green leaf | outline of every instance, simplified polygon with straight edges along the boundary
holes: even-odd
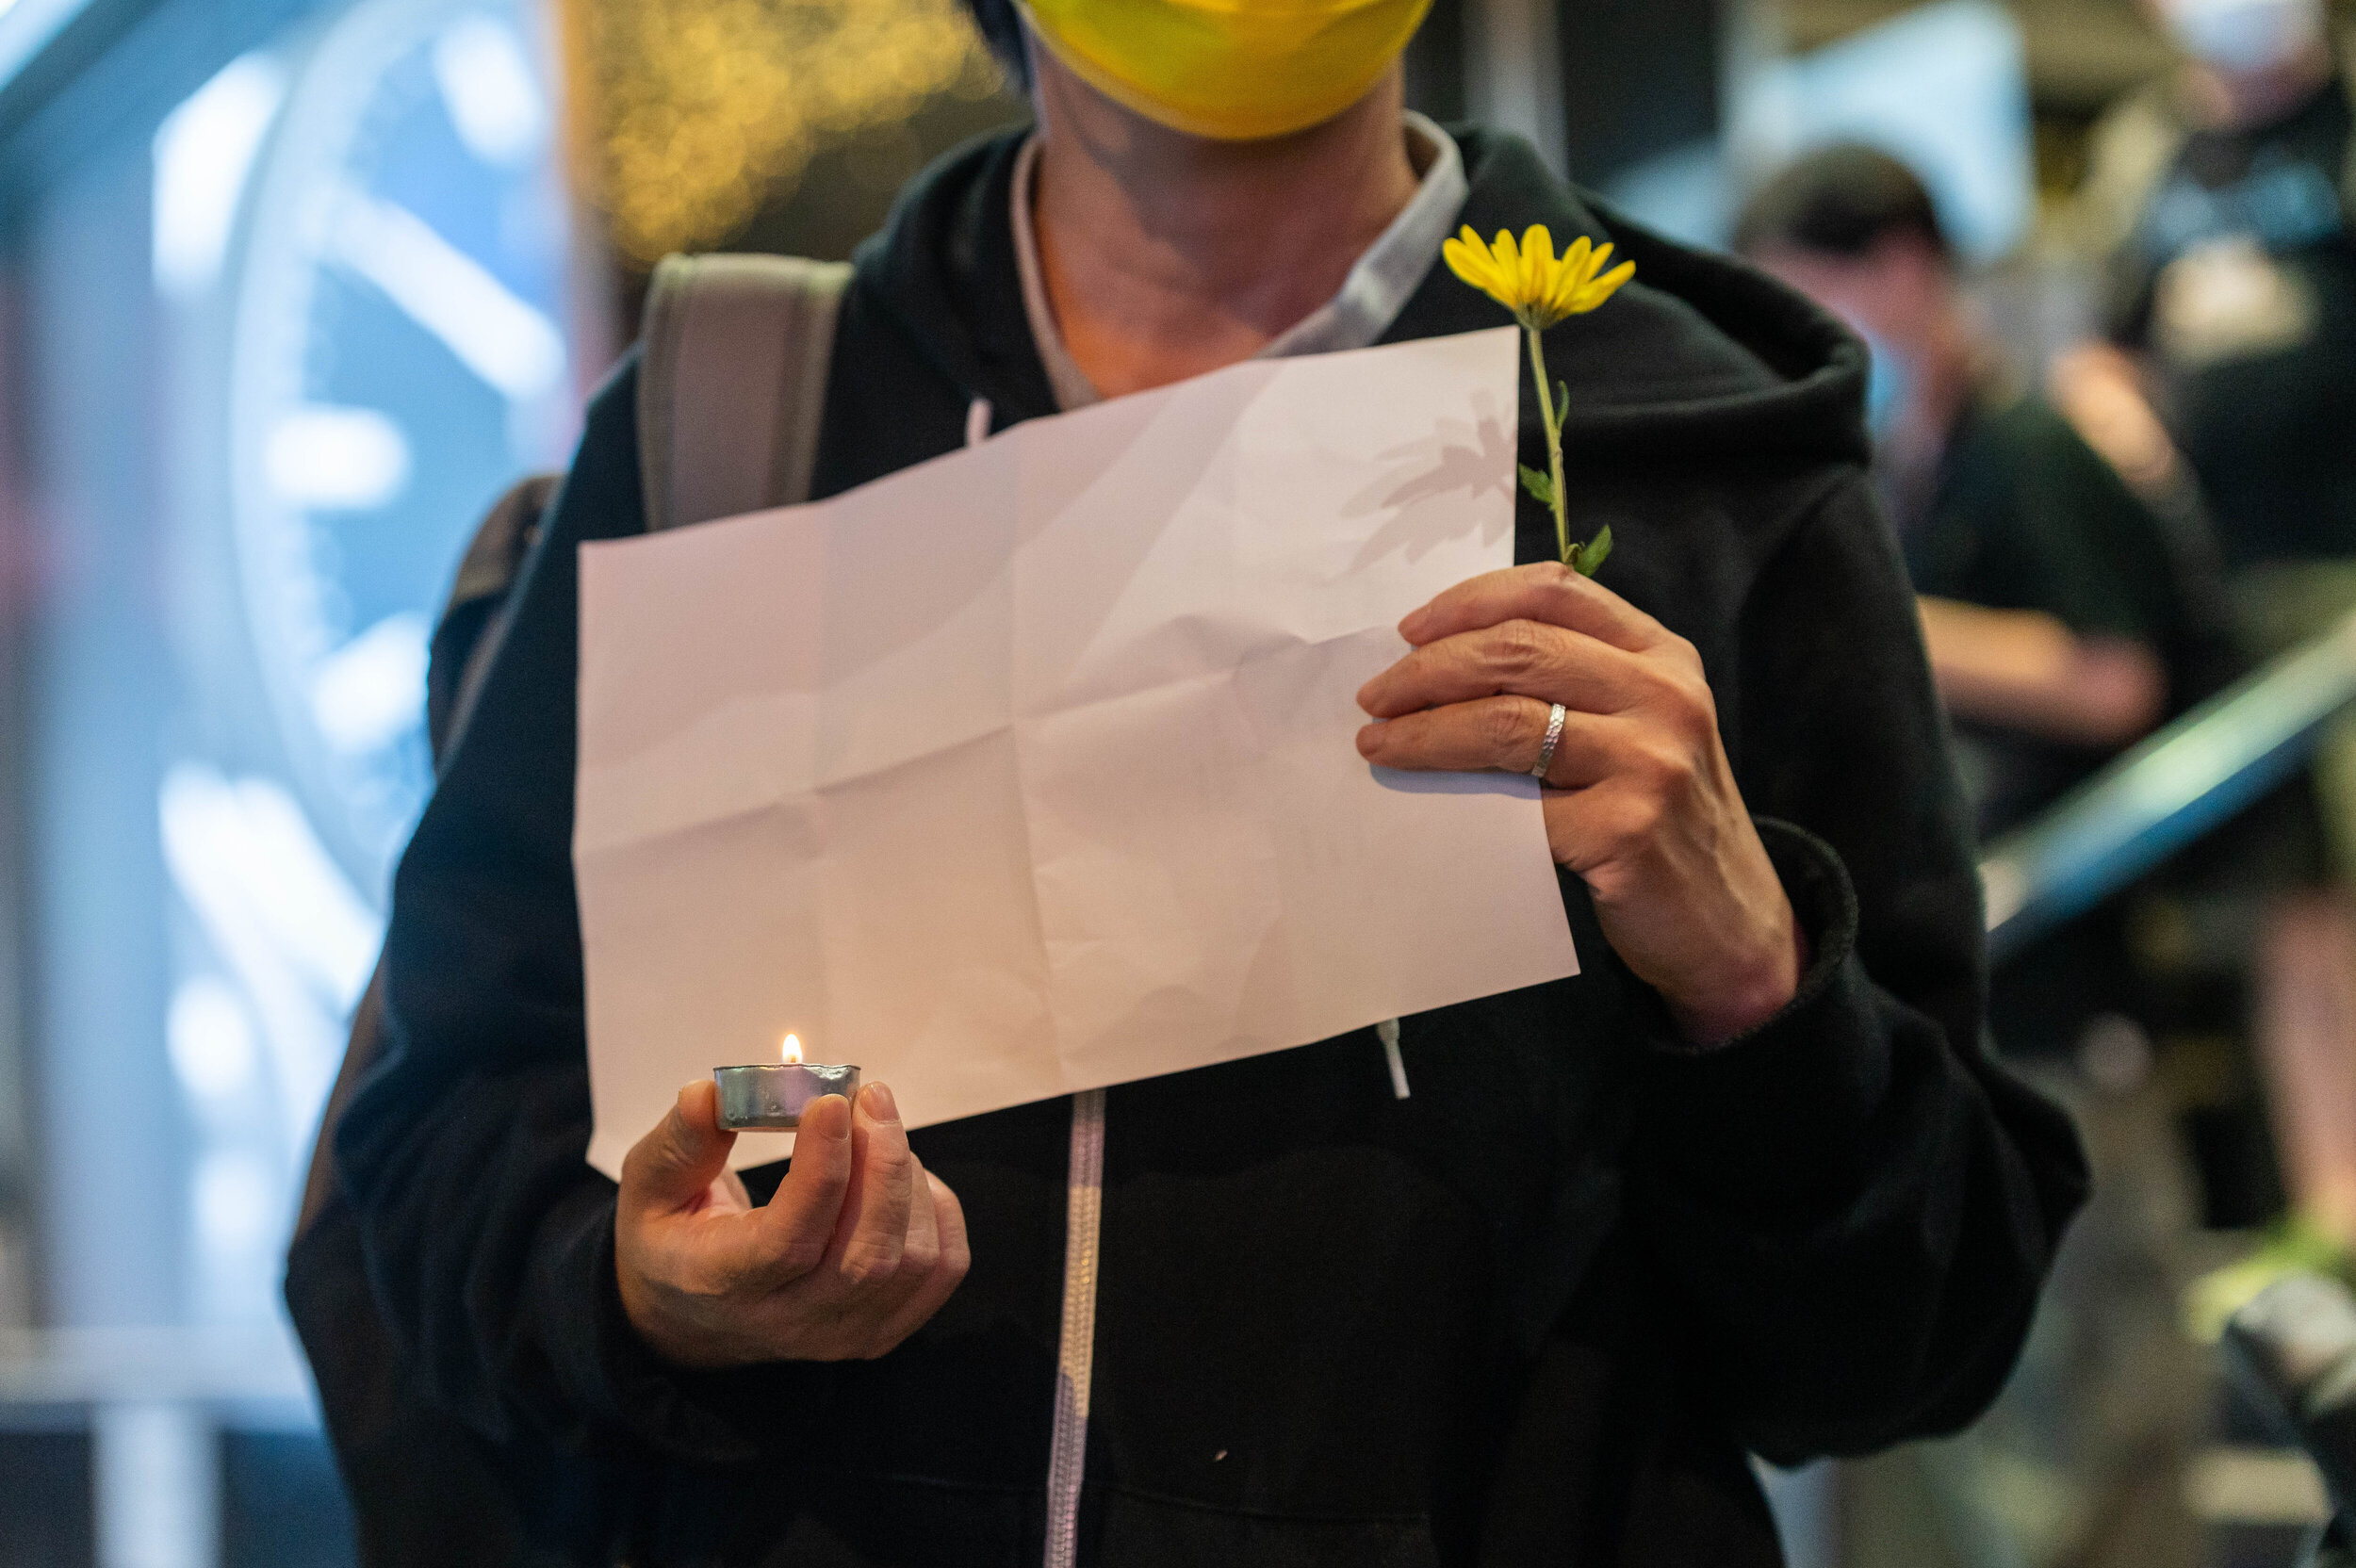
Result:
[[[1567,421],[1568,402],[1567,384],[1558,380],[1555,386],[1557,406],[1556,416],[1558,427]]]
[[[1611,528],[1607,525],[1596,536],[1573,551],[1576,559],[1570,564],[1582,575],[1591,578],[1595,577],[1612,551],[1613,541]]]
[[[1525,488],[1543,504],[1551,507],[1555,502],[1554,487],[1549,476],[1527,465],[1520,465],[1519,471],[1521,481]]]

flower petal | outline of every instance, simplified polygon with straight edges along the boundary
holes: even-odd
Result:
[[[1550,286],[1556,265],[1550,233],[1545,225],[1532,225],[1526,230],[1522,239],[1522,285],[1525,302],[1535,303],[1543,300]]]
[[[1574,313],[1573,309],[1580,284],[1580,275],[1566,265],[1557,272],[1541,304],[1551,324]]]
[[[1501,263],[1491,248],[1467,224],[1451,253],[1444,246],[1444,253],[1448,254],[1451,266],[1465,282],[1484,292],[1510,310],[1515,308],[1513,270]]]
[[[1451,238],[1443,241],[1442,255],[1451,271],[1465,284],[1484,292],[1495,294],[1490,259],[1485,248],[1465,245],[1461,239]]]
[[[1523,302],[1521,290],[1521,258],[1511,232],[1500,230],[1491,244],[1499,286],[1498,299],[1511,309],[1517,309]]]
[[[1464,225],[1455,239],[1443,244],[1452,244],[1477,259],[1476,265],[1485,274],[1489,270],[1492,258],[1487,245],[1469,225]]]
[[[1575,313],[1579,292],[1587,280],[1586,260],[1590,243],[1580,236],[1567,249],[1557,271],[1550,280],[1544,301],[1544,307],[1552,320],[1559,320]]]
[[[1580,292],[1578,313],[1583,314],[1594,310],[1609,300],[1636,274],[1636,266],[1632,261],[1624,263],[1606,275],[1587,285]]]
[[[1613,286],[1593,285],[1582,290],[1574,304],[1572,314],[1582,315],[1591,313],[1607,302],[1616,290]]]

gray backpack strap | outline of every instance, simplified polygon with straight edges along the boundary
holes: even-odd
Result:
[[[666,257],[654,273],[647,301],[637,406],[646,510],[649,532],[807,500],[815,462],[840,303],[851,271],[850,266],[764,254]]]

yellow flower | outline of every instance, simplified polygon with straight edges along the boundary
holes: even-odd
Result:
[[[1542,334],[1563,319],[1596,310],[1635,275],[1632,261],[1605,273],[1614,246],[1595,247],[1584,236],[1578,237],[1558,262],[1549,231],[1543,225],[1530,225],[1517,246],[1510,232],[1499,231],[1493,245],[1485,246],[1468,224],[1458,238],[1445,240],[1442,253],[1453,272],[1464,283],[1485,292],[1506,307],[1524,330],[1547,448],[1548,470],[1543,473],[1525,465],[1519,469],[1523,487],[1552,511],[1562,562],[1593,578],[1613,548],[1609,526],[1582,545],[1572,543],[1562,453],[1562,428],[1569,412],[1568,387],[1547,376]]]
[[[1500,231],[1493,244],[1485,245],[1468,224],[1458,237],[1445,241],[1442,253],[1452,271],[1464,282],[1487,293],[1503,304],[1527,330],[1543,331],[1568,318],[1596,310],[1632,278],[1636,270],[1631,261],[1604,273],[1614,248],[1611,243],[1595,248],[1584,235],[1575,239],[1558,262],[1550,234],[1545,225],[1531,225],[1517,245],[1510,232]]]

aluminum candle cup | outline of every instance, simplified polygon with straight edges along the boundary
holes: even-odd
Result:
[[[718,1126],[728,1131],[796,1129],[805,1107],[828,1093],[855,1100],[859,1087],[859,1070],[857,1066],[797,1064],[752,1065],[716,1069],[714,1074],[718,1094]]]

